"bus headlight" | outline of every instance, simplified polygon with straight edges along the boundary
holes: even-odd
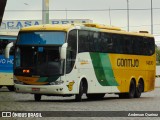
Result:
[[[59,81],[50,82],[50,85],[60,85],[64,83],[65,82],[61,80]]]

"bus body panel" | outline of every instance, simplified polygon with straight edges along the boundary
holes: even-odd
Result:
[[[34,77],[34,75],[29,77],[15,75],[15,80],[19,82],[15,83],[16,92],[21,92],[37,94],[64,95],[70,95],[79,94],[79,87],[82,80],[85,79],[87,82],[87,94],[102,93],[129,93],[130,85],[132,79],[135,79],[136,88],[140,79],[144,80],[144,92],[154,90],[155,82],[155,68],[156,64],[155,59],[155,54],[152,48],[152,53],[147,53],[143,54],[139,53],[122,53],[118,51],[107,52],[103,50],[99,52],[95,51],[94,52],[88,51],[80,51],[78,43],[77,44],[76,58],[72,69],[68,74],[66,71],[66,63],[64,66],[64,74],[56,78],[52,78],[54,82],[53,83],[48,81],[49,77]],[[143,38],[142,40],[145,40],[145,38],[149,38],[146,40],[154,40],[153,36],[148,34],[130,33],[122,31],[110,30],[106,30],[89,27],[84,27],[84,26],[80,28],[85,31],[89,31],[99,33],[103,31],[103,34],[113,35],[114,38],[120,35],[124,37],[129,36],[130,38],[134,37],[134,41],[138,39]],[[58,30],[62,31],[69,32],[73,25],[67,28],[66,25],[63,30],[63,26],[59,25],[60,27],[56,26],[56,27],[50,25],[48,26],[34,26],[22,29],[21,32],[25,33],[26,32],[45,31],[49,31],[53,30],[53,32]],[[59,85],[55,85],[55,82],[60,82],[61,81],[63,82]],[[77,36],[77,41],[79,41],[79,36]],[[127,40],[131,40],[128,37]],[[47,45],[51,47],[51,46],[51,44]],[[55,47],[53,43],[52,47]],[[78,34],[79,31],[76,29]],[[110,42],[112,42],[112,38],[111,40]]]
[[[136,85],[141,77],[144,81],[145,86],[145,90],[143,91],[150,91],[154,89],[154,79],[155,67],[154,58],[155,60],[154,54],[152,57],[142,56],[137,57],[136,55],[131,56],[129,55],[109,54],[103,53],[102,57],[99,61],[104,64],[105,62],[104,60],[108,60],[105,58],[103,59],[104,56],[109,56],[109,62],[106,64],[110,64],[112,68],[111,68],[109,72],[104,70],[103,65],[100,69],[99,67],[101,76],[104,71],[109,73],[107,77],[107,73],[105,74],[106,80],[108,76],[109,77],[110,77],[108,80],[114,80],[119,84],[115,84],[101,85],[99,81],[103,81],[102,79],[98,80],[95,71],[96,71],[93,64],[93,58],[90,57],[90,53],[85,52],[87,53],[81,53],[77,55],[77,60],[73,69],[70,73],[65,75],[64,80],[63,89],[64,89],[62,94],[78,94],[80,81],[84,78],[87,80],[88,84],[88,89],[87,93],[111,93],[128,92],[129,90],[130,80],[134,78],[136,81]],[[30,88],[35,87],[35,86],[25,85],[27,86],[21,87],[18,92],[26,92],[33,93]],[[59,94],[62,92],[55,91],[54,86],[57,90],[57,86],[49,85],[45,87],[54,88],[47,94]],[[126,63],[123,61],[128,60],[131,62]],[[43,85],[41,86],[37,86],[38,88],[42,88],[43,90]],[[109,75],[110,71],[111,71],[113,71],[112,75]],[[47,93],[39,91],[40,94]],[[148,65],[148,61],[153,61],[149,64]],[[17,88],[17,87],[21,86],[19,85],[14,86]],[[137,59],[139,63],[134,63],[136,62]],[[30,80],[33,80],[33,77],[31,77]],[[26,81],[26,77],[22,77],[25,79]],[[97,55],[99,54],[96,54],[97,58],[98,57]],[[44,83],[40,83],[38,84],[42,84]],[[122,62],[124,63],[119,63]],[[107,70],[109,69],[108,67]]]
[[[155,82],[155,65],[156,67],[155,58],[155,54],[151,56],[147,56],[129,55],[118,55],[110,54],[110,59],[113,69],[115,77],[120,85],[118,88],[121,92],[128,92],[129,90],[130,81],[132,78],[136,80],[136,85],[138,85],[138,82],[141,77],[144,81],[145,87],[144,86],[144,91],[149,91],[154,90]]]

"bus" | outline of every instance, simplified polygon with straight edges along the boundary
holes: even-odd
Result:
[[[82,101],[84,93],[88,99],[102,99],[106,93],[113,93],[119,95],[120,98],[140,98],[141,93],[154,90],[155,82],[155,68],[156,64],[155,60],[155,45],[154,38],[151,34],[143,32],[127,32],[116,27],[107,26],[99,24],[89,23],[77,25],[76,24],[60,25],[43,25],[27,27],[20,30],[17,39],[16,44],[11,43],[6,46],[5,55],[8,59],[10,49],[13,45],[15,47],[14,66],[14,75],[15,91],[18,93],[29,93],[34,94],[34,100],[40,102],[42,95],[53,96],[70,96],[74,95],[76,101]]]
[[[14,91],[13,73],[13,53],[14,55],[13,47],[10,52],[11,56],[10,55],[9,59],[5,59],[4,54],[5,48],[8,43],[15,42],[16,40],[16,35],[5,34],[1,34],[0,37],[0,88],[3,88],[1,87],[6,86],[9,90],[10,91]]]

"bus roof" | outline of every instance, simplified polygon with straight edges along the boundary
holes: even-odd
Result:
[[[100,24],[90,23],[85,23],[83,24],[54,24],[56,25],[51,24],[41,25],[37,25],[23,28],[19,31],[49,31],[53,30],[58,31],[67,31],[73,29],[81,29],[90,30],[99,31],[112,33],[123,34],[129,35],[140,36],[152,37],[154,36],[150,34],[146,31],[134,32],[130,32],[123,30],[120,29],[120,28],[112,26],[108,26]]]
[[[68,31],[68,30],[73,28],[74,26],[71,24],[64,24],[66,25],[62,24],[64,25],[60,24],[54,24],[56,25],[49,24],[45,24],[47,25],[38,25],[27,27],[21,29],[20,31],[48,31],[53,30],[64,31]]]

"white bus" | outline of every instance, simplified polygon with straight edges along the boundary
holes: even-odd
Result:
[[[3,88],[1,87],[6,86],[10,91],[14,91],[13,75],[13,53],[14,55],[13,47],[10,52],[10,56],[7,60],[4,56],[4,54],[5,48],[8,43],[15,42],[16,40],[16,36],[14,35],[3,34],[3,36],[1,33],[0,38],[0,88]]]
[[[142,92],[154,90],[155,78],[155,46],[154,37],[148,33],[136,32],[138,33],[127,32],[118,28],[95,24],[87,24],[77,25],[71,24],[73,25],[45,25],[33,26],[21,29],[17,38],[16,44],[11,43],[7,45],[5,54],[8,58],[10,48],[14,45],[15,47],[14,74],[15,91],[19,93],[29,93],[34,94],[35,100],[37,101],[41,100],[41,95],[56,96],[68,96],[75,95],[75,101],[82,101],[82,95],[86,94],[88,99],[102,99],[106,93],[114,93],[119,95],[119,97],[135,98],[139,98]]]

